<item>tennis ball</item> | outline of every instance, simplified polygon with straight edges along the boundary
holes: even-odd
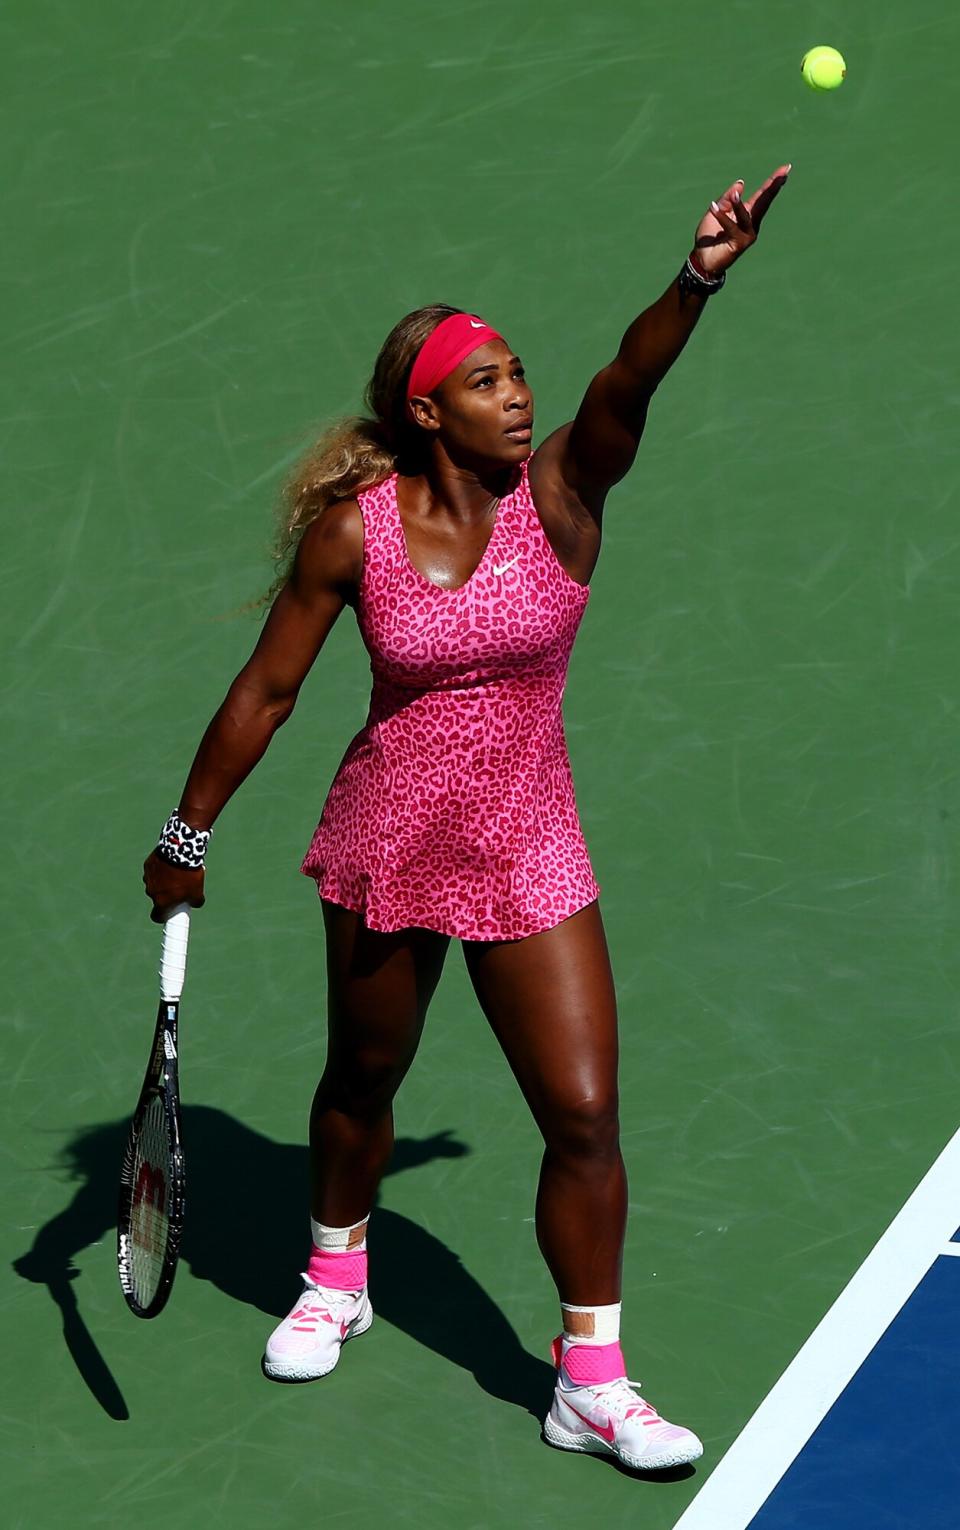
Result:
[[[839,51],[829,46],[818,46],[811,49],[804,55],[801,65],[802,76],[807,85],[814,90],[823,91],[836,89],[842,84],[846,73],[845,61]]]

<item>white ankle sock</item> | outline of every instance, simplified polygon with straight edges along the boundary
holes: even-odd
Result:
[[[311,1233],[314,1246],[325,1252],[359,1253],[366,1250],[366,1227],[370,1217],[365,1217],[360,1221],[347,1227],[330,1227],[320,1223],[311,1218]]]
[[[603,1346],[619,1342],[620,1330],[621,1303],[595,1306],[580,1306],[562,1302],[563,1337],[565,1344]],[[573,1333],[567,1324],[567,1313],[588,1315],[593,1317],[592,1331]],[[590,1331],[591,1326],[588,1320],[574,1326]]]

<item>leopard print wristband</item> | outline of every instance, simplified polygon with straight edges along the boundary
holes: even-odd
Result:
[[[175,866],[198,869],[203,867],[206,850],[212,831],[192,828],[181,820],[175,810],[165,823],[155,851],[160,858]]]

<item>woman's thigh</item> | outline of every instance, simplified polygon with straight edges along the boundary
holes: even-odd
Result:
[[[391,933],[371,931],[359,914],[322,899],[326,938],[328,1009],[328,1051],[325,1078],[367,1095],[375,1088],[395,1089],[415,1055],[427,1011],[441,974],[450,937],[415,927]]]
[[[599,905],[595,901],[552,929],[512,942],[463,942],[465,960],[477,997],[547,1141],[564,1118],[589,1130],[592,1123],[616,1121],[618,1040],[615,988]]]

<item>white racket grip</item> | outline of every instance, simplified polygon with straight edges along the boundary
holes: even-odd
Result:
[[[161,998],[167,1002],[179,1002],[184,982],[187,956],[190,916],[190,906],[182,903],[175,907],[164,922],[161,962],[159,971]]]

